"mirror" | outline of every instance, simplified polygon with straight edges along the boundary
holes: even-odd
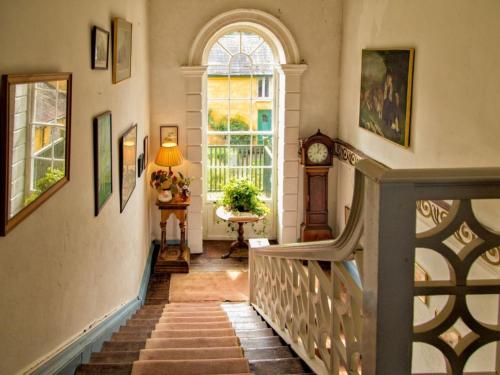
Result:
[[[2,152],[1,159],[0,191],[1,195],[0,235],[5,235],[65,184],[69,179],[71,107],[71,89],[72,77],[70,73],[56,73],[54,74],[5,75],[2,78],[2,111],[1,126],[2,136],[0,142]]]

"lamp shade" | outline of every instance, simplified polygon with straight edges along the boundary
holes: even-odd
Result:
[[[163,143],[158,152],[155,160],[155,164],[166,167],[179,166],[183,161],[183,157],[181,152],[179,148],[176,144],[170,143]]]

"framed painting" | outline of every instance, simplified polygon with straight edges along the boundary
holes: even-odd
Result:
[[[392,49],[388,50],[376,49],[367,49],[362,51],[362,65],[361,80],[359,126],[403,147],[410,147],[410,128],[414,49]]]
[[[95,216],[97,216],[106,202],[107,202],[112,194],[112,115],[110,111],[108,111],[101,114],[94,119],[93,130],[94,158],[94,186]]]
[[[113,23],[113,63],[112,67],[113,75],[113,83],[117,83],[131,77],[131,66],[132,44],[132,24],[120,18],[114,18]]]
[[[165,143],[173,143],[177,145],[178,145],[178,126],[176,125],[164,125],[160,126],[160,146],[164,144]]]
[[[109,50],[109,32],[101,28],[94,26],[92,30],[92,57],[91,64],[93,69],[108,70]]]
[[[131,196],[136,185],[137,165],[137,124],[129,128],[123,135],[120,140],[120,212],[123,212],[127,203]]]

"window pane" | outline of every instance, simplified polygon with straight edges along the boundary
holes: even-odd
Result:
[[[34,118],[35,122],[46,123],[54,123],[56,118],[56,91],[52,89],[38,89],[35,90],[34,109]]]
[[[234,167],[250,166],[250,136],[242,136],[247,138],[248,142],[246,146],[243,140],[241,144],[231,143],[228,149],[228,165]]]
[[[43,149],[47,147],[51,142],[52,139],[51,128],[50,126],[33,126],[33,137],[32,141],[33,145],[32,147],[34,155],[38,153]]]
[[[218,42],[222,46],[232,55],[236,54],[240,52],[240,33],[238,32],[234,32],[232,33],[226,34],[219,39]]]
[[[230,95],[232,99],[238,98],[242,98],[249,99],[251,95],[251,86],[252,84],[251,77],[247,76],[230,76]]]
[[[250,126],[251,120],[250,116],[251,112],[251,102],[247,100],[231,100],[230,105],[230,131],[246,131],[250,130]]]
[[[221,101],[219,100],[213,101],[212,100],[208,102],[208,129],[212,131],[228,131],[228,121],[229,101]]]
[[[209,135],[208,138],[208,145],[211,146],[211,145],[218,146],[226,145],[228,144],[227,139],[228,141],[228,136],[224,135]]]
[[[65,150],[66,146],[65,144],[66,134],[66,130],[62,128],[55,127],[53,128],[54,150],[54,158],[59,159],[64,159],[65,157]]]
[[[230,63],[229,67],[230,71],[230,75],[235,76],[240,76],[242,75],[249,76],[253,73],[252,62],[250,58],[246,55],[242,54],[238,54],[233,56]]]
[[[272,101],[267,100],[265,101],[254,101],[252,107],[252,118],[253,130],[260,131],[272,131]]]
[[[265,65],[269,64],[274,61],[274,57],[272,51],[267,43],[264,43],[258,47],[251,55],[252,60],[254,65]]]
[[[60,125],[65,125],[67,100],[67,95],[66,91],[58,91],[57,114],[57,123],[62,124]]]
[[[208,98],[215,99],[227,99],[229,96],[229,76],[212,76],[208,77],[207,92]]]
[[[263,41],[261,37],[256,34],[247,32],[243,32],[242,35],[242,40],[241,51],[246,54],[250,54],[254,52],[260,45]]]
[[[220,44],[216,43],[215,43],[210,52],[208,56],[208,65],[228,65],[231,56],[230,55]]]

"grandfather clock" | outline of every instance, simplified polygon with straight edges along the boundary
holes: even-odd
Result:
[[[329,239],[333,238],[332,231],[328,223],[328,173],[333,161],[333,141],[327,136],[321,133],[319,129],[317,133],[304,140],[300,140],[300,147],[301,163],[304,167],[304,221],[301,225],[300,240],[304,242]]]

